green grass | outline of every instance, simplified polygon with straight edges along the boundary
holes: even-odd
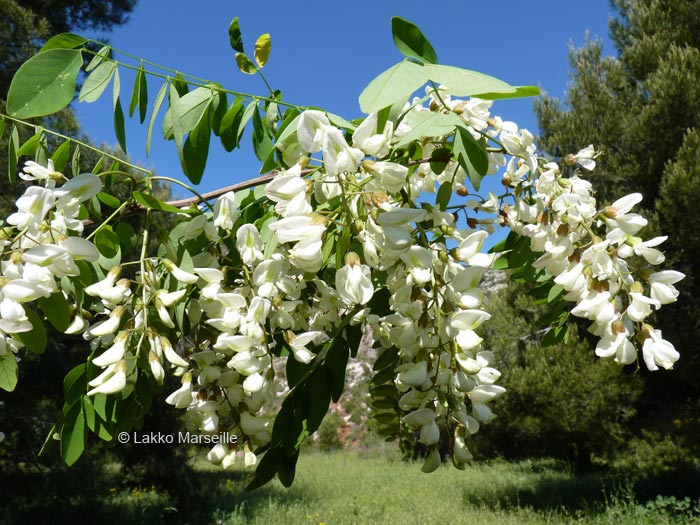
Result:
[[[631,525],[700,524],[697,482],[684,487],[689,497],[656,496],[622,481],[593,475],[575,475],[566,464],[552,461],[498,462],[490,464],[475,464],[460,472],[448,465],[429,475],[420,473],[420,464],[403,461],[394,453],[307,453],[301,456],[294,485],[286,490],[276,481],[256,491],[244,492],[248,474],[242,470],[222,471],[198,461],[188,479],[187,499],[177,504],[174,497],[154,488],[119,489],[105,485],[95,501],[76,494],[71,498],[51,499],[36,492],[20,505],[17,499],[1,502],[0,523],[40,522],[50,516],[52,524],[82,521],[109,523],[140,523],[301,524],[426,524],[431,523],[474,524],[627,524]]]

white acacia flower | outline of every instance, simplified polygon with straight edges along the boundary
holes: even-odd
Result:
[[[125,331],[121,331],[117,335],[111,347],[106,350],[92,361],[93,364],[97,366],[104,367],[115,363],[123,359],[126,352],[126,348],[129,338],[129,333]]]
[[[199,277],[193,273],[187,272],[178,267],[173,261],[165,258],[161,260],[163,264],[166,268],[176,280],[183,283],[190,284],[197,282],[199,279]]]
[[[296,334],[289,332],[285,332],[285,338],[296,360],[306,364],[310,363],[315,355],[306,346],[310,344],[316,345],[325,338],[325,334],[320,331],[309,331],[304,333]]]
[[[289,258],[296,267],[307,272],[315,273],[320,269],[323,263],[322,239],[316,240],[303,240],[294,245],[289,251]]]
[[[603,210],[606,223],[611,230],[618,229],[629,235],[634,235],[642,228],[647,225],[647,220],[640,215],[628,212],[643,199],[641,193],[633,193],[619,199]]]
[[[185,368],[189,366],[189,363],[180,356],[174,349],[169,339],[164,336],[158,336],[156,338],[165,357],[168,362],[175,366]]]
[[[405,385],[414,386],[418,387],[424,384],[428,378],[427,361],[420,361],[416,363],[410,363],[403,365],[397,369],[399,373],[397,377],[397,381]]]
[[[87,339],[109,335],[115,333],[119,327],[123,315],[126,311],[125,306],[119,305],[110,314],[108,318],[93,325],[83,334],[83,337]]]
[[[473,459],[473,455],[469,451],[466,445],[464,437],[459,436],[455,437],[454,449],[453,454],[456,461],[460,463],[468,463]]]
[[[102,181],[97,175],[90,173],[83,173],[71,179],[59,188],[54,190],[54,194],[58,197],[57,207],[61,208],[69,204],[70,200],[74,199],[80,202],[83,202],[97,195],[102,190]]]
[[[55,201],[55,195],[51,190],[37,186],[30,186],[20,198],[16,202],[18,211],[10,215],[7,219],[7,223],[15,226],[19,229],[25,229],[31,224],[37,224],[43,221],[46,215],[54,205]]]
[[[675,302],[679,294],[677,289],[672,285],[683,279],[686,276],[681,272],[669,270],[654,273],[649,276],[648,280],[650,284],[650,295],[653,300],[658,301],[660,305],[669,304]]]
[[[322,217],[310,216],[291,216],[279,220],[270,224],[270,229],[274,231],[277,238],[278,242],[283,243],[305,241],[316,241],[320,240],[327,227],[325,221]]]
[[[255,226],[251,224],[244,224],[236,231],[236,247],[244,264],[251,266],[255,261],[263,259],[263,244],[259,233]]]
[[[368,303],[371,299],[374,293],[374,289],[371,279],[370,267],[360,264],[358,256],[350,251],[346,256],[346,264],[336,272],[336,289],[339,295],[344,302],[349,305],[363,305]]]
[[[89,382],[88,386],[95,387],[88,391],[86,395],[91,396],[97,394],[112,394],[122,391],[126,385],[126,372],[127,366],[125,361],[121,360],[108,366],[101,374]]]
[[[625,331],[616,335],[605,335],[597,344],[595,352],[599,357],[614,357],[614,361],[624,365],[632,363],[636,360],[637,354],[635,347],[628,338],[628,335]]]
[[[643,257],[649,264],[656,265],[660,264],[665,260],[665,256],[661,251],[654,248],[664,242],[667,238],[667,236],[660,236],[647,241],[639,242],[633,245],[633,249],[635,254]]]
[[[230,191],[220,196],[216,201],[214,205],[214,226],[227,230],[231,230],[238,218],[238,210],[236,206],[234,192]]]
[[[302,113],[299,119],[297,127],[297,135],[299,142],[306,152],[312,153],[317,152],[323,145],[327,129],[333,129],[325,113],[317,110],[307,110]]]
[[[357,171],[359,164],[365,155],[362,150],[349,146],[340,130],[330,126],[326,131],[323,142],[323,162],[328,176],[333,177],[341,173]]]
[[[644,361],[647,367],[651,371],[658,370],[659,366],[667,369],[672,369],[674,364],[680,356],[671,343],[663,339],[661,330],[646,330],[647,337],[644,341],[642,351]]]
[[[357,127],[353,134],[353,147],[361,149],[367,155],[374,156],[379,158],[384,157],[390,152],[390,143],[393,132],[393,122],[387,120],[381,132],[377,132],[378,116],[376,112],[367,116],[363,122]]]
[[[26,181],[43,181],[46,187],[51,187],[51,185],[55,183],[54,179],[62,176],[61,174],[55,171],[53,161],[49,159],[46,167],[43,166],[33,161],[27,161],[24,166],[23,170],[19,175],[20,178]]]
[[[626,312],[628,317],[632,320],[637,322],[641,322],[652,313],[652,307],[659,308],[661,304],[656,300],[645,296],[641,293],[631,292],[629,295],[631,300]]]
[[[182,383],[179,389],[169,395],[166,399],[166,403],[174,406],[180,409],[188,407],[193,402],[192,385],[191,380],[192,382],[191,374],[188,372],[182,376]]]

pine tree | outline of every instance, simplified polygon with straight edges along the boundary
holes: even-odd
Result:
[[[700,198],[700,4],[693,0],[613,0],[618,17],[610,23],[611,38],[618,54],[617,58],[604,56],[601,40],[590,40],[583,48],[570,51],[571,83],[564,102],[545,96],[535,104],[541,133],[540,144],[552,157],[560,157],[592,142],[602,151],[594,177],[599,202],[608,203],[625,194],[639,192],[643,194],[642,212],[650,221],[648,229],[669,232],[671,236],[664,246],[669,265],[686,274],[678,302],[652,320],[676,345],[683,358],[673,372],[645,377],[646,390],[639,403],[640,415],[645,421],[674,422],[679,435],[667,439],[680,439],[696,426],[700,392],[696,379],[700,366],[700,352],[696,350],[700,324],[697,314],[700,304],[700,235],[693,221]]]

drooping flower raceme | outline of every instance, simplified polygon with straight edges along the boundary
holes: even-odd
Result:
[[[258,453],[286,454],[289,447],[275,430],[276,420],[308,409],[309,394],[329,400],[342,390],[349,343],[356,335],[371,331],[377,356],[372,388],[393,411],[392,436],[424,445],[429,451],[422,470],[429,472],[440,466],[440,443],[447,441],[456,463],[470,462],[469,436],[497,417],[490,404],[506,390],[497,384],[501,374],[494,366],[498,349],[486,349],[478,330],[490,317],[479,283],[498,255],[481,253],[490,233],[500,224],[527,241],[529,250],[540,255],[533,265],[563,290],[563,299],[573,303],[571,314],[591,320],[591,331],[600,338],[594,353],[626,365],[642,359],[649,369],[671,368],[679,355],[649,322],[649,315],[678,297],[679,272],[652,268],[663,262],[662,237],[645,240],[637,235],[647,221],[632,211],[642,196],[633,193],[601,209],[581,171],[595,168],[596,153],[592,145],[564,159],[564,166],[538,158],[532,133],[490,114],[491,101],[454,99],[447,88],[428,88],[425,99],[415,99],[389,119],[372,113],[354,129],[338,129],[321,110],[303,111],[283,145],[300,163],[280,170],[261,193],[221,195],[207,211],[190,209],[154,254],[145,249],[132,271],[106,258],[84,234],[80,211],[102,188],[96,175],[81,175],[62,184],[52,165],[27,164],[23,178],[34,183],[19,200],[3,234],[2,286],[0,290],[0,353],[17,352],[23,344],[15,335],[33,329],[24,304],[57,294],[74,306],[66,333],[81,333],[91,346],[87,396],[126,394],[141,380],[163,384],[168,373],[181,377],[181,384],[165,401],[187,412],[202,434],[239,437],[236,446],[214,445],[208,459],[227,468],[239,460],[250,467],[259,461]],[[466,189],[480,177],[504,168],[505,195],[481,197]],[[456,150],[468,138],[484,150],[478,173]],[[433,113],[451,118],[454,127],[418,127]]]

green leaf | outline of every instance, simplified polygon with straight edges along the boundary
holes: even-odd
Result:
[[[120,84],[119,73],[117,69],[114,74],[113,93],[114,115],[114,124],[115,134],[122,151],[127,154],[124,121],[124,115],[119,97],[120,89]]]
[[[169,100],[170,106],[168,111],[171,115],[172,129],[173,130],[172,135],[173,136],[181,165],[184,165],[183,141],[185,132],[182,128],[180,101],[180,96],[174,84],[171,84],[169,91]]]
[[[392,33],[395,45],[400,52],[407,57],[415,59],[435,65],[438,61],[435,51],[430,43],[421,31],[416,25],[409,21],[399,17],[391,17]]]
[[[6,391],[10,392],[14,390],[18,381],[18,365],[14,353],[9,352],[3,355],[0,355],[0,388]]]
[[[121,201],[117,198],[105,192],[101,192],[96,195],[100,202],[116,210],[121,205]]]
[[[146,208],[172,213],[186,214],[190,211],[180,209],[170,205],[157,199],[151,195],[137,191],[133,191],[133,196],[137,202]]]
[[[257,64],[259,68],[263,68],[266,63],[267,63],[271,49],[271,41],[270,34],[266,33],[260,36],[256,41],[255,46],[254,56]]]
[[[536,86],[529,85],[531,86],[512,86],[514,91],[507,93],[494,92],[480,93],[474,96],[482,99],[491,100],[521,98],[538,96],[540,93],[540,89]]]
[[[263,486],[273,479],[277,471],[277,465],[284,453],[284,451],[280,448],[275,447],[268,451],[263,457],[256,467],[254,479],[246,486],[246,491],[251,491]]]
[[[477,141],[466,128],[460,126],[456,128],[456,132],[454,142],[454,154],[460,165],[466,172],[475,190],[479,190],[481,179],[488,171],[489,164],[487,152],[483,144]]]
[[[448,114],[426,111],[419,112],[414,112],[407,117],[411,130],[402,137],[400,141],[396,144],[395,148],[399,148],[423,137],[433,137],[447,135],[453,132],[455,128],[464,123],[453,113]]]
[[[139,118],[141,123],[143,123],[146,116],[148,100],[147,87],[147,83],[143,64],[141,64],[136,76],[132,92],[132,96],[130,101],[129,114],[130,118],[132,116],[137,106],[139,107]]]
[[[239,69],[243,73],[251,75],[256,73],[257,69],[256,65],[244,54],[244,53],[240,52],[235,54],[235,59]]]
[[[152,133],[154,125],[157,115],[164,100],[167,92],[168,84],[164,83],[158,93],[155,100],[154,105],[149,123],[145,147],[146,155],[148,156],[150,151],[150,147],[152,138]]]
[[[177,72],[174,79],[172,81],[172,85],[176,88],[177,92],[180,97],[184,97],[189,91],[189,86],[187,82],[181,73]]]
[[[564,324],[563,326],[558,326],[550,328],[543,338],[541,343],[543,347],[547,347],[552,346],[564,341],[568,334],[568,325]]]
[[[221,122],[227,111],[227,96],[225,92],[221,90],[216,90],[212,98],[211,111],[211,124],[212,132],[217,136],[219,136],[219,131],[221,127]],[[220,86],[216,86],[222,89]]]
[[[271,138],[267,133],[262,121],[258,107],[256,106],[253,116],[253,133],[252,137],[254,152],[260,161],[264,161],[273,144]]]
[[[425,65],[425,72],[429,79],[446,87],[448,92],[455,96],[471,96],[486,99],[495,99],[529,97],[539,95],[539,89],[534,86],[513,86],[497,78],[481,73],[452,66],[440,65]]]
[[[219,138],[225,150],[229,152],[238,146],[239,136],[239,128],[244,112],[244,106],[241,98],[236,98],[227,112],[222,118],[219,130]]]
[[[120,245],[122,246],[124,252],[128,252],[136,246],[138,241],[138,237],[133,227],[129,223],[125,222],[121,222],[116,226],[115,230],[119,238]]]
[[[91,71],[101,64],[104,60],[110,56],[111,46],[104,45],[91,60],[85,68],[85,71],[89,73]]]
[[[78,98],[79,102],[86,102],[90,103],[99,99],[111,80],[117,68],[116,63],[110,60],[102,63],[88,76],[80,91]]]
[[[563,291],[564,290],[562,286],[557,284],[554,284],[550,289],[548,293],[547,299],[547,303],[550,303],[554,301]]]
[[[449,203],[450,199],[452,195],[452,185],[451,181],[444,181],[440,186],[437,193],[436,198],[436,203],[439,207],[441,211],[445,211]]]
[[[95,245],[103,256],[107,258],[114,258],[119,251],[120,244],[118,235],[112,230],[111,226],[107,225],[100,229],[94,238]]]
[[[78,176],[81,172],[80,167],[81,151],[80,147],[75,147],[71,160],[71,169],[74,177]]]
[[[51,49],[32,57],[20,67],[13,79],[8,92],[6,109],[10,115],[19,118],[27,118],[48,115],[56,112],[67,106],[73,99],[76,84],[77,76],[83,63],[81,51],[70,49]]]
[[[229,26],[228,30],[230,43],[233,50],[242,53],[244,52],[242,36],[240,29],[238,17],[234,17]]]
[[[71,140],[66,140],[55,150],[52,156],[52,161],[54,165],[54,169],[59,172],[62,172],[65,168],[67,164],[70,154]]]
[[[19,157],[27,155],[31,155],[35,153],[41,145],[42,138],[43,134],[43,130],[40,130],[28,140],[21,146],[17,152],[17,156]]]
[[[76,402],[67,413],[64,413],[65,421],[61,431],[60,442],[61,455],[65,463],[69,466],[73,465],[80,457],[84,451],[87,441],[87,437],[84,413],[82,409],[82,403]]]
[[[339,344],[334,344],[331,348],[326,357],[326,366],[328,370],[328,379],[330,383],[330,392],[333,402],[338,402],[345,388],[345,380],[348,360],[350,351],[345,340],[341,340]]]
[[[33,328],[30,331],[17,334],[18,337],[27,348],[34,353],[38,354],[42,354],[46,348],[47,342],[47,335],[43,323],[35,311],[29,308],[25,307],[25,312],[28,319],[31,323]]]
[[[87,39],[75,34],[66,32],[54,36],[47,40],[40,50],[42,52],[53,49],[73,49],[81,46],[87,42]]]
[[[61,291],[53,293],[49,298],[43,297],[39,299],[38,304],[44,314],[50,323],[60,332],[64,332],[69,326],[71,322],[71,309],[66,298]]]
[[[183,157],[184,161],[183,168],[184,173],[193,184],[198,184],[201,180],[206,164],[209,150],[211,131],[211,120],[209,116],[209,106],[195,128],[190,132],[183,146]]]
[[[362,111],[369,114],[391,105],[398,101],[405,101],[419,88],[427,82],[428,78],[422,66],[410,61],[402,61],[382,73],[367,86],[360,95],[359,102]]]
[[[19,134],[15,124],[13,124],[9,139],[8,166],[8,177],[11,184],[12,184],[16,181],[18,168],[18,158],[17,151],[19,148]]]
[[[432,152],[431,157],[433,159],[430,163],[431,170],[436,174],[441,174],[445,169],[452,156],[452,151],[448,148],[437,148]]]
[[[179,107],[180,121],[179,125],[182,131],[182,136],[191,131],[196,127],[212,103],[215,92],[211,88],[205,87],[199,87],[179,98]],[[163,137],[167,140],[172,140],[174,136],[174,127],[172,107],[172,100],[171,107],[166,113],[163,123]]]

